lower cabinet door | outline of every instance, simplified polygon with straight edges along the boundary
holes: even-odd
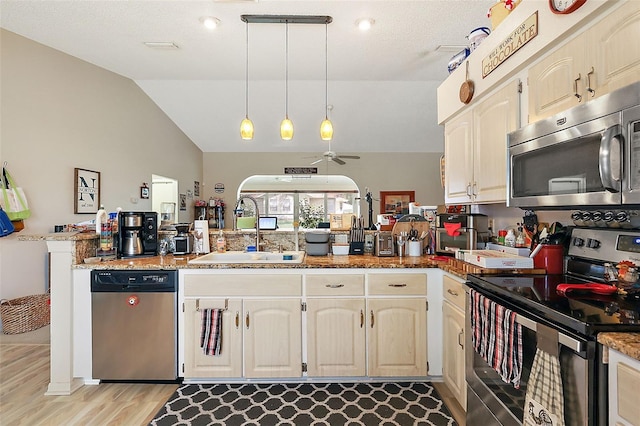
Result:
[[[243,319],[245,352],[245,378],[289,378],[302,376],[302,348],[301,303],[300,299],[262,299],[250,300],[244,299],[244,315]]]
[[[444,301],[443,306],[443,380],[463,408],[466,409],[466,379],[465,375],[464,324],[465,319],[464,312],[459,308],[453,305],[449,301]]]
[[[427,376],[427,320],[426,299],[417,298],[405,299],[368,299],[367,322],[369,327],[368,362],[368,376]]]
[[[240,300],[229,300],[227,310],[223,313],[222,326],[222,343],[220,355],[205,355],[200,343],[202,327],[202,309],[211,308],[225,308],[225,299],[201,299],[197,302],[193,299],[185,299],[185,318],[184,378],[191,378],[242,377],[242,331],[240,319],[242,312],[242,304]]]
[[[344,299],[311,299],[307,299],[307,355],[308,373],[309,377],[330,376],[365,376],[366,372],[365,307],[364,298]]]

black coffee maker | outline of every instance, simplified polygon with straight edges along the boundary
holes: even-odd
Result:
[[[153,256],[157,255],[158,247],[158,216],[156,212],[120,212],[118,219],[118,234],[117,241],[118,257],[121,258],[144,256]]]

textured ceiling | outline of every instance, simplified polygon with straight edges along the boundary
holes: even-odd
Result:
[[[334,18],[328,29],[329,101],[335,108],[330,112],[336,128],[334,149],[342,152],[389,151],[389,139],[401,137],[402,141],[393,151],[442,151],[441,137],[429,138],[437,130],[435,89],[447,75],[447,64],[456,51],[435,51],[438,45],[466,45],[466,34],[475,28],[490,25],[486,13],[494,0],[458,1],[453,0],[393,1],[307,0],[285,1],[117,1],[57,1],[1,0],[0,24],[3,28],[134,80],[203,151],[323,151],[317,129],[324,113],[325,25],[289,24],[289,110],[296,127],[295,147],[278,140],[277,126],[284,113],[285,26],[281,24],[249,24],[249,47],[250,114],[256,125],[254,144],[239,142],[238,125],[244,114],[244,97],[246,25],[239,17],[243,14],[328,15]],[[375,19],[374,27],[367,33],[359,32],[354,23],[363,16]],[[220,18],[220,26],[214,31],[206,30],[199,21],[204,15]],[[150,49],[143,42],[174,42],[178,50]]]

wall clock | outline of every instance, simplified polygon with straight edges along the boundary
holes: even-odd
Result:
[[[573,12],[583,5],[587,0],[549,0],[549,6],[552,12],[558,14],[568,14]]]

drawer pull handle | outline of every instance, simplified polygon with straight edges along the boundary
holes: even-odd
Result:
[[[249,329],[250,323],[250,316],[248,311],[246,314],[245,320],[246,328],[247,329]]]
[[[337,289],[335,288],[340,288],[344,287],[344,284],[326,284],[325,286],[328,288]]]
[[[406,287],[407,285],[406,283],[403,283],[399,284],[390,284],[387,286],[391,287],[398,288]]]
[[[361,308],[360,313],[360,327],[363,328],[364,324],[364,312]]]
[[[448,289],[447,292],[452,295],[457,297],[459,295],[458,292],[454,291],[450,289]]]
[[[374,314],[373,310],[371,310],[371,328],[375,327],[374,326],[375,321]]]
[[[240,320],[239,316],[239,312],[237,311],[236,310],[235,321],[235,325],[237,330],[239,327]]]
[[[463,331],[462,329],[458,335],[458,342],[459,346],[464,349],[464,345],[465,344],[461,343],[461,335],[462,337],[464,333],[464,329]]]

